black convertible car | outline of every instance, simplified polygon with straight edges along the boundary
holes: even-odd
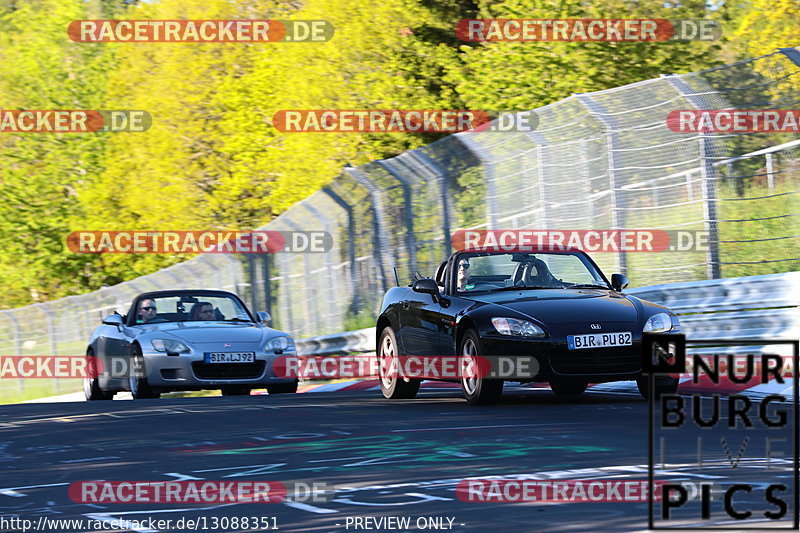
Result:
[[[485,251],[456,252],[438,267],[435,279],[419,278],[409,287],[393,287],[384,296],[376,331],[381,388],[385,398],[413,398],[422,379],[408,375],[396,361],[413,357],[465,359],[479,357],[489,361],[501,358],[530,357],[535,374],[502,378],[474,372],[457,374],[467,401],[474,404],[493,403],[501,397],[504,381],[547,382],[556,394],[580,394],[592,383],[635,380],[642,395],[650,397],[649,381],[642,375],[641,341],[643,332],[664,333],[682,333],[677,317],[665,307],[622,293],[629,282],[624,275],[614,274],[609,281],[590,257],[581,251],[532,253]],[[678,377],[656,377],[654,395],[676,392]]]

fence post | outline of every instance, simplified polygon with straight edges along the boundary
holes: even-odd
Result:
[[[392,262],[388,254],[389,248],[389,240],[386,234],[384,222],[385,218],[385,213],[382,200],[379,194],[379,190],[375,183],[363,172],[357,167],[347,166],[343,169],[358,182],[366,188],[370,197],[374,216],[375,246],[376,249],[374,255],[377,269],[379,274],[381,286],[383,293],[387,290],[387,281],[389,278],[385,270]]]
[[[702,192],[704,203],[704,216],[706,229],[709,233],[707,256],[707,275],[709,279],[721,279],[719,244],[719,240],[716,189],[716,179],[713,155],[712,137],[705,133],[701,133],[700,144],[700,168],[702,183]],[[684,80],[679,75],[668,75],[663,76],[679,95],[684,97],[694,108],[699,110],[714,108],[706,104],[702,96],[695,94]]]
[[[303,306],[305,311],[305,321],[303,334],[314,334],[313,332],[319,331],[319,314],[317,310],[317,297],[310,283],[305,283],[306,295],[305,299],[306,305]],[[308,262],[302,254],[301,259],[303,264],[304,276],[306,281],[311,280],[312,278]],[[281,220],[285,224],[295,231],[302,232],[301,228],[285,215]],[[284,252],[285,255],[293,252]]]
[[[388,173],[401,183],[403,190],[405,208],[406,242],[406,246],[408,251],[409,271],[411,275],[417,271],[416,256],[416,246],[414,230],[414,214],[412,200],[412,194],[410,182],[393,168],[393,163],[386,160],[379,160],[375,162],[384,169]]]
[[[272,307],[271,282],[270,279],[270,254],[264,254],[262,261],[262,274],[264,281],[264,289],[265,311],[271,315],[273,314]]]
[[[768,186],[770,192],[774,192],[774,177],[773,154],[768,152],[766,155],[766,170],[767,174]]]
[[[326,276],[327,279],[326,284],[329,303],[325,307],[328,311],[324,313],[325,320],[323,321],[325,329],[325,333],[331,333],[335,327],[332,317],[335,310],[333,302],[337,301],[337,296],[340,294],[338,290],[338,280],[333,274],[333,267],[331,259],[333,252],[333,247],[330,251],[324,252]],[[322,214],[322,212],[306,201],[301,204],[315,217],[324,224],[324,231],[332,236],[331,229],[331,219]],[[316,336],[323,333],[315,332]]]
[[[495,182],[496,174],[495,164],[489,152],[475,140],[471,138],[470,133],[464,132],[455,134],[462,143],[471,151],[484,167],[486,175],[486,195],[487,221],[488,229],[498,229],[498,217],[496,201],[497,195]]]
[[[407,153],[412,161],[416,162],[435,176],[439,186],[440,197],[442,212],[442,228],[444,239],[444,257],[449,257],[452,250],[451,218],[450,200],[447,179],[450,175],[439,164],[426,154],[420,150],[413,150]]]
[[[619,192],[624,183],[619,171],[621,167],[617,153],[621,144],[618,133],[616,121],[608,115],[602,105],[592,99],[591,93],[578,93],[574,95],[584,106],[592,117],[603,125],[606,131],[608,156],[607,163],[607,171],[610,179],[611,195],[611,222],[614,229],[625,229],[624,204]],[[627,274],[627,257],[625,251],[620,251],[617,255],[618,265],[620,273]]]
[[[256,311],[257,303],[256,278],[255,257],[251,254],[245,254],[248,267],[248,276],[250,285],[249,290],[249,296],[250,302],[249,302],[251,310]]]
[[[354,299],[358,299],[357,269],[355,248],[356,244],[355,220],[352,206],[349,204],[329,186],[325,186],[322,191],[327,195],[347,213],[347,231],[348,237],[347,241],[348,251],[348,258],[350,275],[351,293]]]

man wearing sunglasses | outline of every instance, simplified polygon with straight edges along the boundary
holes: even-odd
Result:
[[[148,323],[154,321],[157,315],[156,311],[156,307],[155,300],[151,299],[145,299],[140,302],[139,307],[138,318],[137,323]]]

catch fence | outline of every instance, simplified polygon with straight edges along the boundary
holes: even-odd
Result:
[[[261,229],[285,231],[327,231],[334,239],[328,252],[233,256],[205,255],[141,278],[83,295],[0,312],[0,353],[13,355],[82,353],[86,340],[103,313],[124,312],[138,291],[169,288],[218,288],[237,291],[256,310],[270,310],[275,326],[297,337],[323,335],[373,326],[383,292],[394,283],[394,267],[403,285],[417,272],[429,277],[451,251],[451,235],[458,229],[535,229],[568,230],[656,229],[706,232],[709,242],[706,248],[657,252],[603,252],[592,255],[605,272],[624,272],[631,280],[631,287],[800,270],[800,139],[796,133],[734,133],[672,132],[666,122],[673,110],[712,109],[794,109],[800,100],[800,50],[789,47],[769,55],[695,73],[671,75],[593,93],[578,94],[535,110],[539,123],[534,132],[462,132],[392,158],[345,169],[330,184],[295,205]]]

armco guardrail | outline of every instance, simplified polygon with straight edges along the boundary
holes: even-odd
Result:
[[[371,352],[375,350],[376,343],[375,332],[375,328],[366,328],[364,329],[298,340],[296,342],[298,353],[300,355],[331,355],[353,353]]]
[[[693,340],[721,339],[754,340],[796,339],[800,337],[800,271],[787,273],[668,284],[629,289],[628,293],[669,307],[678,314],[687,337]],[[360,330],[310,338],[297,341],[298,350],[301,355],[327,355],[340,353],[371,352],[375,350],[376,343],[374,327]],[[741,348],[752,352],[755,346]]]
[[[677,313],[688,338],[694,340],[728,339],[743,340],[800,339],[800,271],[787,273],[668,284],[633,289],[628,292],[639,297],[667,306]],[[743,347],[737,351],[753,351],[757,346]],[[702,348],[694,352],[703,352]]]

